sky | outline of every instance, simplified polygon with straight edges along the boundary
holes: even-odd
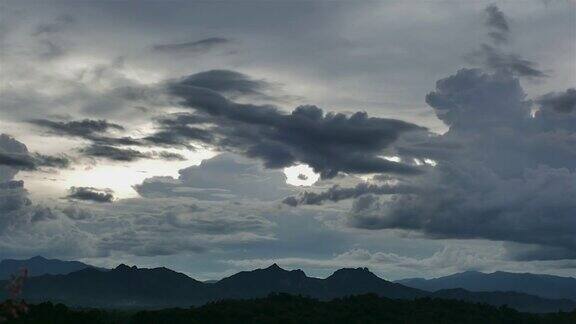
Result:
[[[147,267],[165,266],[202,280],[217,279],[236,272],[277,263],[288,269],[302,269],[309,275],[324,277],[341,267],[367,267],[384,278],[435,277],[466,270],[528,272],[576,276],[576,3],[572,1],[222,1],[32,1],[0,0],[0,259],[45,256],[111,267],[124,263]]]

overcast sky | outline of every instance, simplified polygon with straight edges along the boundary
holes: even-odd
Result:
[[[383,278],[432,277],[465,270],[534,272],[576,276],[576,3],[572,1],[252,1],[206,2],[182,1],[0,1],[0,259],[36,256],[81,260],[99,266],[114,266],[122,262],[142,266],[166,266],[201,279],[215,279],[242,270],[277,263],[289,269],[301,268],[310,275],[324,276],[341,267],[368,267]]]

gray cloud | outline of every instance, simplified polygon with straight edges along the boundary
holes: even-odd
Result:
[[[47,207],[33,204],[30,198],[22,180],[17,181],[13,179],[20,170],[29,170],[29,168],[35,169],[38,165],[36,160],[31,160],[25,159],[31,164],[23,164],[19,160],[15,162],[12,158],[16,156],[20,157],[25,156],[29,158],[28,151],[24,144],[5,134],[0,134],[0,156],[10,156],[11,158],[7,161],[1,161],[11,163],[0,163],[0,237],[7,232],[31,225],[38,222],[53,220],[57,217],[53,210]],[[50,163],[57,163],[53,161],[47,161]]]
[[[100,147],[97,149],[89,149],[87,153],[94,151],[103,151],[102,147],[112,147],[112,151],[117,152],[116,150],[123,151],[127,150],[118,148],[115,146],[149,146],[155,143],[152,141],[148,142],[147,139],[140,139],[127,136],[120,137],[106,135],[112,131],[125,131],[124,127],[118,124],[112,123],[105,120],[97,120],[89,119],[68,121],[64,122],[60,121],[54,121],[46,119],[32,119],[29,122],[35,125],[48,129],[50,133],[61,136],[78,137],[92,142],[93,146]],[[139,156],[136,152],[133,157],[137,158]],[[102,152],[101,157],[106,156]],[[119,152],[116,156],[122,155]],[[110,156],[115,155],[110,152]],[[144,158],[143,154],[140,158]]]
[[[93,157],[104,158],[119,161],[135,161],[141,159],[148,159],[157,158],[169,161],[185,160],[184,156],[180,154],[166,151],[145,153],[133,149],[117,147],[120,146],[141,146],[164,145],[168,144],[173,147],[177,141],[162,137],[164,133],[160,132],[152,136],[140,139],[129,137],[112,137],[101,134],[111,130],[122,131],[126,130],[123,126],[103,120],[92,120],[88,119],[77,121],[59,122],[43,119],[30,120],[30,123],[49,129],[51,133],[63,136],[79,137],[90,141],[94,144],[80,150],[84,155]],[[178,132],[178,128],[171,128],[174,134]],[[45,162],[50,162],[50,157],[44,157]],[[58,161],[51,161],[55,163]]]
[[[25,145],[20,143],[11,137],[5,134],[0,134],[0,166],[4,166],[12,168],[16,170],[36,170],[43,167],[54,168],[67,168],[70,164],[70,160],[66,155],[62,154],[59,156],[51,156],[38,153],[29,153]]]
[[[12,180],[14,176],[18,173],[19,169],[12,166],[13,162],[10,162],[13,158],[12,154],[18,154],[22,155],[28,153],[27,147],[22,143],[19,142],[12,137],[5,134],[0,134],[0,160],[2,159],[1,156],[6,155],[9,163],[0,163],[0,182]]]
[[[493,41],[497,43],[502,43],[508,41],[509,33],[509,26],[506,18],[503,13],[495,4],[491,4],[485,9],[486,15],[486,25],[492,30],[489,34]]]
[[[536,102],[544,109],[552,109],[558,112],[565,113],[570,113],[576,111],[576,88],[570,88],[563,92],[554,92],[543,95],[536,99]]]
[[[40,36],[48,34],[52,34],[60,32],[75,22],[77,20],[73,16],[69,15],[61,15],[52,21],[47,23],[42,23],[37,25],[32,35],[35,36]]]
[[[111,146],[105,145],[99,145],[95,144],[80,149],[79,151],[85,156],[99,158],[103,158],[115,161],[121,161],[128,162],[135,161],[141,159],[146,159],[151,158],[151,154],[132,149],[119,148]]]
[[[306,191],[301,194],[297,197],[293,196],[288,197],[283,200],[284,203],[291,206],[304,205],[319,205],[327,201],[335,202],[360,197],[367,194],[386,195],[408,193],[416,192],[418,189],[408,185],[380,185],[365,183],[361,183],[353,187],[345,188],[335,185],[325,191],[319,193]]]
[[[142,184],[133,187],[142,196],[147,198],[170,197],[193,197],[200,200],[221,201],[240,198],[264,200],[273,200],[281,198],[291,192],[289,188],[285,183],[286,179],[283,173],[276,171],[266,170],[258,163],[252,162],[240,157],[229,154],[222,154],[214,158],[202,161],[200,165],[186,168],[179,171],[180,176],[176,179],[171,177],[154,177],[146,179]]]
[[[130,162],[142,159],[160,159],[168,161],[181,161],[186,160],[184,156],[177,153],[164,151],[158,152],[143,152],[130,148],[126,148],[122,146],[148,146],[160,145],[175,146],[177,142],[173,139],[163,137],[163,133],[159,132],[151,136],[143,138],[123,137],[117,137],[105,135],[111,131],[126,131],[123,126],[103,120],[92,120],[88,119],[66,122],[43,119],[35,119],[28,122],[47,129],[53,134],[64,136],[78,137],[92,142],[92,144],[79,150],[83,155],[98,158],[103,158],[115,161],[121,161]],[[38,156],[37,160],[41,161],[44,165],[51,164],[57,165],[59,161],[56,157]],[[175,136],[179,129],[175,128],[170,128],[172,132],[170,136]],[[0,154],[0,163],[3,158]],[[190,136],[188,131],[187,135]]]
[[[69,190],[69,193],[65,198],[73,200],[90,201],[100,203],[110,203],[114,201],[114,195],[112,190],[108,189],[101,189],[90,187],[71,187]]]
[[[129,148],[121,148],[109,145],[105,145],[111,142],[107,141],[103,144],[93,144],[79,149],[79,152],[85,156],[95,158],[100,158],[113,161],[130,162],[137,161],[143,159],[159,159],[167,161],[183,161],[187,159],[184,156],[178,153],[163,151],[158,152],[154,151],[144,152]]]
[[[325,178],[334,177],[338,172],[363,173],[386,172],[404,174],[417,174],[419,170],[411,166],[386,160],[378,156],[403,133],[423,129],[413,124],[393,119],[370,117],[364,112],[358,112],[350,116],[333,113],[324,113],[322,109],[314,106],[300,106],[289,114],[284,113],[274,106],[264,105],[241,104],[231,101],[214,91],[192,85],[184,81],[172,83],[169,88],[174,95],[183,99],[183,105],[195,110],[200,119],[209,120],[206,126],[217,140],[211,144],[223,150],[235,152],[249,157],[261,159],[267,168],[282,168],[301,162],[308,164]],[[194,123],[199,124],[195,118]]]
[[[203,39],[196,41],[186,42],[180,43],[164,44],[154,45],[152,49],[159,52],[174,53],[183,53],[202,54],[210,51],[216,48],[224,46],[229,44],[233,41],[227,38],[215,37]]]
[[[184,147],[190,149],[194,148],[191,144],[191,142],[197,142],[210,144],[214,141],[214,137],[209,129],[190,126],[191,125],[201,125],[210,122],[210,118],[205,118],[201,116],[185,113],[176,113],[156,119],[157,131],[153,134],[145,137],[144,140],[157,145],[164,146]]]
[[[422,2],[417,4],[390,2],[271,2],[264,6],[255,3],[211,2],[158,5],[152,2],[142,3],[137,11],[125,2],[92,2],[79,5],[64,0],[52,3],[12,1],[6,5],[0,35],[3,51],[3,73],[11,85],[2,90],[1,125],[26,137],[34,147],[49,145],[53,149],[73,143],[56,137],[43,138],[14,122],[61,115],[114,120],[130,130],[146,130],[150,117],[163,116],[175,106],[158,100],[146,86],[165,76],[178,76],[208,69],[236,69],[254,76],[255,80],[281,81],[292,94],[306,97],[306,101],[341,112],[358,107],[377,117],[387,116],[429,126],[439,131],[446,129],[431,111],[423,112],[422,99],[438,76],[461,64],[461,54],[447,48],[472,48],[480,32],[478,5],[462,5],[455,9],[451,2]],[[0,238],[0,254],[86,257],[108,255],[112,258],[93,261],[112,262],[122,259],[149,264],[172,260],[180,270],[204,275],[231,269],[219,263],[220,258],[266,258],[288,256],[308,257],[311,261],[339,254],[353,246],[386,253],[393,251],[400,257],[429,255],[444,242],[393,237],[397,231],[363,231],[359,236],[357,231],[328,229],[317,219],[328,219],[327,224],[341,224],[341,205],[267,210],[259,205],[249,210],[247,200],[220,208],[215,200],[203,205],[183,193],[195,191],[193,183],[183,185],[178,177],[164,179],[176,183],[163,198],[126,199],[112,204],[79,204],[84,209],[65,213],[55,219],[37,214],[46,221],[30,222],[25,212],[23,218],[13,217],[10,225],[22,220],[21,232],[11,225],[10,237]],[[488,194],[498,182],[483,182],[486,164],[498,178],[524,179],[523,171],[544,163],[557,170],[573,159],[574,142],[568,141],[576,126],[575,112],[559,114],[553,109],[540,108],[532,122],[488,122],[492,114],[508,110],[487,92],[483,113],[449,119],[461,121],[444,137],[405,131],[385,150],[387,155],[401,155],[405,164],[413,157],[436,159],[440,166],[452,163],[452,171],[429,170],[412,181],[425,181],[424,187],[455,196],[454,206],[462,203],[466,197],[453,187],[495,204]],[[552,2],[544,8],[537,2],[506,2],[511,30],[525,32],[529,37],[506,36],[515,43],[488,42],[505,56],[513,47],[517,60],[538,58],[539,65],[530,65],[534,69],[554,69],[545,83],[531,83],[528,95],[545,93],[553,89],[565,89],[573,79],[573,6],[565,1]],[[170,126],[158,124],[158,144],[139,137],[118,138],[103,132],[95,145],[143,147],[185,145],[232,151],[219,140],[235,138],[210,129],[225,124],[223,117],[213,124],[208,114],[187,114],[206,120],[201,123],[181,123],[196,130],[183,129],[180,136],[171,138]],[[202,55],[183,49],[172,52],[141,51],[161,42],[204,39],[208,33],[242,40],[235,55],[219,55],[229,51],[230,45],[217,46]],[[77,22],[58,31],[30,37],[38,23],[72,8]],[[279,225],[256,230],[249,219],[243,230],[238,220],[222,220],[222,225],[212,225],[229,215],[242,220],[241,209],[248,215],[264,214]],[[479,238],[504,236],[483,233],[498,211],[487,210],[482,218],[469,203]],[[546,236],[555,231],[552,225],[538,229],[529,214],[500,224],[517,228],[525,225]],[[556,271],[557,263],[521,262],[516,270]],[[52,194],[43,189],[51,183],[38,181],[46,174],[25,174],[36,187],[27,188],[34,194]],[[520,180],[499,195],[530,201],[532,196],[525,191],[516,197],[517,188],[526,185]],[[244,188],[225,191],[219,183],[217,189],[201,188],[215,197],[238,197]],[[237,102],[266,101],[259,95],[227,93],[224,97],[241,96]],[[195,204],[210,212],[171,210],[169,205]],[[170,225],[164,215],[168,210],[182,218],[183,229]],[[443,91],[440,96],[467,106],[466,96]],[[445,261],[455,267],[480,259],[474,255]],[[384,204],[397,195],[360,195],[356,201],[371,197]],[[461,244],[497,246],[501,243],[472,240]],[[137,258],[132,255],[165,255],[182,254],[172,258]],[[15,173],[16,169],[0,165],[0,179],[9,179],[2,172]],[[372,204],[365,202],[351,212],[369,212]],[[208,252],[216,245],[218,252],[185,257],[185,253]],[[471,119],[480,119],[486,130],[480,133]],[[372,214],[379,225],[387,208]],[[463,185],[448,186],[445,177],[451,176]],[[396,272],[401,276],[418,267],[410,265]],[[537,258],[532,250],[527,259],[544,258],[543,245]],[[40,59],[39,54],[53,52],[53,60]],[[305,100],[285,101],[293,108]],[[32,211],[36,206],[23,204],[22,210]],[[563,194],[551,190],[549,200]],[[438,230],[433,228],[424,232],[433,237]],[[466,109],[454,110],[450,114],[465,114]],[[501,268],[501,264],[489,266],[490,271]],[[256,192],[246,200],[259,199]],[[485,58],[476,61],[486,68]],[[430,270],[428,276],[438,275],[437,270]],[[230,241],[227,247],[215,242]],[[464,184],[478,182],[472,189]],[[493,26],[486,33],[500,31]],[[515,239],[520,236],[516,230],[511,237]],[[227,235],[215,234],[221,228]],[[231,171],[226,176],[238,179]],[[550,254],[559,259],[559,251]],[[431,173],[429,181],[421,178]],[[453,238],[447,229],[444,236]],[[52,209],[53,216],[61,209]]]
[[[162,151],[163,152],[158,153],[158,157],[164,160],[171,161],[183,161],[187,159],[182,155],[177,153]]]
[[[54,156],[44,155],[37,153],[28,154],[0,152],[0,165],[12,167],[23,170],[36,170],[41,167],[58,168],[66,168],[70,166],[70,161],[68,157],[64,155],[58,156]]]
[[[112,123],[105,120],[93,120],[87,119],[76,121],[61,122],[44,119],[34,119],[29,121],[31,123],[48,129],[52,132],[59,135],[65,135],[76,136],[90,139],[96,133],[103,133],[112,130],[118,130],[123,131],[125,128],[120,125]]]
[[[452,128],[461,130],[492,127],[496,125],[509,126],[517,124],[528,118],[530,107],[528,102],[524,101],[526,95],[522,89],[518,80],[514,79],[510,74],[487,74],[478,69],[461,69],[456,74],[436,82],[436,90],[426,95],[426,102],[435,109],[437,117]]]
[[[476,238],[507,241],[541,247],[528,250],[516,247],[516,252],[510,254],[522,259],[574,258],[576,249],[576,225],[574,217],[576,188],[576,150],[574,144],[575,128],[564,123],[572,123],[574,116],[552,109],[550,105],[544,105],[534,117],[530,117],[530,104],[516,78],[499,73],[487,74],[477,70],[461,70],[454,75],[437,82],[436,90],[427,96],[427,102],[434,108],[437,115],[450,127],[448,132],[440,136],[430,137],[430,153],[437,161],[438,165],[422,175],[411,180],[417,191],[395,194],[390,197],[360,196],[352,208],[350,222],[352,226],[371,229],[394,228],[420,231],[434,238]],[[426,139],[420,139],[416,150],[408,144],[397,152],[411,152],[407,157],[423,159],[430,156],[426,148]],[[435,144],[458,142],[459,146],[440,154],[434,148]],[[555,251],[547,256],[537,251]]]
[[[464,57],[472,63],[493,71],[531,79],[535,79],[547,77],[549,76],[538,68],[536,63],[523,58],[519,55],[514,53],[506,53],[500,45],[509,41],[510,33],[510,27],[504,14],[494,3],[485,8],[486,18],[485,24],[489,31],[488,35],[495,46],[484,44],[477,50]]]
[[[28,121],[37,126],[48,129],[50,134],[62,136],[78,137],[92,142],[98,145],[117,146],[146,146],[151,144],[142,139],[138,139],[126,136],[122,137],[109,136],[110,131],[125,131],[124,127],[118,124],[110,122],[106,120],[94,120],[90,119],[67,121],[56,121],[45,119],[33,119]]]
[[[27,154],[14,153],[10,153],[0,152],[0,165],[11,167],[19,169],[32,170],[36,169],[37,165],[33,159]]]
[[[35,160],[38,167],[64,168],[70,167],[71,161],[67,155],[61,154],[59,156],[55,156],[45,155],[37,153],[33,153],[32,155]]]
[[[265,90],[271,87],[271,84],[263,80],[256,80],[245,74],[229,70],[212,70],[198,73],[186,77],[178,81],[178,87],[192,87],[205,88],[223,94],[234,96],[243,95],[262,96],[267,97],[264,93]]]
[[[491,70],[512,74],[517,76],[535,79],[538,78],[548,77],[548,75],[537,68],[537,64],[531,61],[522,58],[516,54],[503,52],[501,49],[485,44],[483,44],[480,49],[468,55],[467,57],[472,63],[479,64]]]

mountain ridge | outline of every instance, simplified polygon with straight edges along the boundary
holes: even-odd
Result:
[[[394,281],[397,283],[407,286],[419,289],[433,292],[439,290],[446,289],[463,288],[470,291],[480,292],[489,291],[514,291],[551,299],[570,299],[576,302],[576,278],[542,274],[520,273],[497,271],[490,273],[486,273],[475,271],[467,271],[433,279],[414,278],[410,278]]]
[[[569,300],[552,300],[520,293],[502,292],[491,292],[475,293],[463,289],[442,291],[432,293],[382,279],[365,268],[345,268],[337,270],[331,275],[324,279],[309,277],[301,270],[286,270],[273,263],[270,267],[246,271],[242,271],[213,283],[201,282],[185,274],[164,267],[152,268],[142,268],[121,264],[115,268],[105,271],[94,268],[87,268],[67,274],[49,274],[28,278],[24,284],[22,297],[30,302],[41,302],[46,301],[61,302],[70,306],[114,308],[151,308],[186,307],[224,299],[247,299],[265,297],[272,293],[284,293],[307,296],[323,300],[328,300],[346,296],[373,293],[383,297],[398,299],[413,299],[426,297],[456,299],[491,304],[496,306],[507,305],[522,311],[543,312],[551,312],[576,308],[576,303]]]
[[[66,274],[87,268],[97,268],[79,261],[67,261],[56,259],[50,259],[39,256],[35,256],[28,259],[5,259],[0,262],[0,280],[4,280],[9,278],[21,269],[26,268],[28,272],[28,276],[37,276],[45,274]]]

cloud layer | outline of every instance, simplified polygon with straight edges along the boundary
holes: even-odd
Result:
[[[177,115],[171,122],[179,124],[174,133],[165,128],[161,133],[162,137],[171,139],[184,137],[202,141],[219,149],[237,153],[262,160],[267,168],[281,168],[291,166],[297,163],[306,163],[325,178],[334,177],[338,172],[365,173],[386,172],[404,174],[416,174],[420,171],[416,168],[387,160],[380,157],[381,152],[397,139],[401,133],[423,129],[416,125],[398,120],[370,117],[365,112],[357,112],[350,116],[333,113],[326,113],[316,106],[300,106],[287,115],[274,106],[235,103],[213,89],[226,92],[233,91],[245,92],[254,88],[254,85],[247,86],[244,82],[238,84],[235,77],[228,83],[219,86],[211,85],[212,89],[198,86],[188,80],[195,80],[195,75],[173,83],[169,87],[172,94],[180,98],[184,106],[196,110],[195,115]],[[211,134],[204,133],[208,128]]]

